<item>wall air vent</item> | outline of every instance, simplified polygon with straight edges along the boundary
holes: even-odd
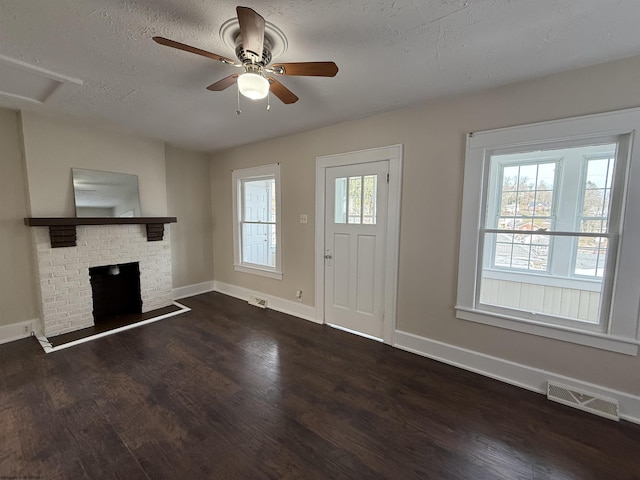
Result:
[[[564,385],[548,382],[547,393],[547,398],[550,400],[610,419],[619,421],[619,406],[617,400],[601,397],[595,394],[582,391]]]
[[[248,302],[251,305],[257,306],[257,307],[265,309],[267,306],[267,300],[253,296],[250,296]]]

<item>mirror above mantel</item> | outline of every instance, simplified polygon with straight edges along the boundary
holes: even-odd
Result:
[[[72,168],[72,175],[76,217],[81,218],[116,218],[141,217],[141,210],[137,175],[111,172]]]

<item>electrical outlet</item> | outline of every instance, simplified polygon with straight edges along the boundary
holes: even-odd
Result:
[[[25,334],[29,334],[30,332],[30,326],[31,325],[27,324],[23,326],[23,333]]]
[[[302,301],[302,290],[297,290],[296,293],[296,298],[299,300],[297,301]]]
[[[307,224],[308,222],[308,215],[306,214],[300,214],[300,223],[303,224]]]

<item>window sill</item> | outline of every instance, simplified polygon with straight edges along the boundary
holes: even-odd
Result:
[[[282,280],[284,273],[273,270],[268,270],[256,267],[252,267],[244,265],[234,265],[235,272],[236,271],[261,276],[278,280]]]
[[[567,327],[538,323],[507,316],[460,306],[456,306],[456,317],[461,319],[521,332],[554,339],[633,356],[637,356],[639,343],[637,340],[608,335],[604,333],[581,331]]]

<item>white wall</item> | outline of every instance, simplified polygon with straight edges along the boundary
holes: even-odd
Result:
[[[164,142],[113,132],[70,121],[55,120],[32,113],[22,112],[22,121],[31,213],[32,217],[54,217],[75,216],[71,168],[82,168],[138,175],[142,216],[167,216]]]
[[[30,228],[24,225],[24,218],[28,216],[25,175],[22,157],[22,144],[19,128],[19,113],[10,110],[0,109],[0,253],[0,326],[32,320],[38,317],[37,297],[35,291],[35,270],[31,245]]]
[[[213,230],[211,204],[210,162],[206,154],[187,151],[167,145],[166,150],[167,198],[170,214],[178,217],[178,222],[170,225],[172,250],[172,262],[173,288],[184,287],[213,281],[214,274],[212,234]]]

